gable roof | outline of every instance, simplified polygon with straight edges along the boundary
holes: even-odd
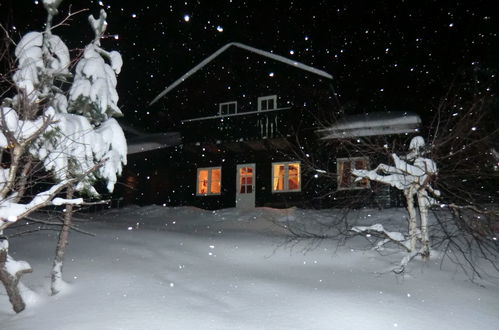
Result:
[[[218,56],[224,52],[232,46],[240,48],[245,50],[286,64],[310,72],[328,79],[332,79],[332,75],[324,71],[304,64],[279,55],[252,47],[247,45],[235,42],[232,42],[225,45],[209,56],[202,61],[175,81],[153,99],[149,104],[150,105],[154,104],[161,98],[184,81],[189,77],[205,66]]]

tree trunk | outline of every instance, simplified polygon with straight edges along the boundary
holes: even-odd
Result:
[[[428,228],[428,208],[427,195],[422,191],[418,191],[418,195],[417,193],[421,220],[421,229],[422,243],[423,245],[422,250],[422,254],[423,260],[428,260],[430,256],[430,242]]]
[[[26,306],[20,293],[18,284],[20,279],[23,274],[32,272],[31,267],[25,262],[16,262],[15,260],[8,256],[8,238],[2,237],[0,232],[0,280],[4,286],[14,311],[18,313],[24,310]],[[13,268],[18,270],[13,274],[8,271]],[[17,264],[12,267],[8,267],[7,263]]]
[[[410,248],[411,252],[416,251],[417,247],[417,216],[414,204],[414,198],[413,189],[410,188],[403,191],[406,199],[407,204],[407,208],[409,216],[409,230],[410,244]]]
[[[23,198],[27,188],[28,183],[32,180],[29,175],[32,167],[33,161],[32,155],[28,155],[26,160],[23,166],[21,173],[16,196],[14,200],[17,203]]]
[[[62,271],[65,252],[69,237],[69,233],[72,225],[73,213],[73,204],[67,204],[66,207],[62,227],[60,231],[54,259],[53,266],[51,274],[51,291],[52,295],[56,295],[60,291],[60,287],[62,282]],[[66,199],[72,199],[74,191],[72,186],[69,186],[66,193]]]

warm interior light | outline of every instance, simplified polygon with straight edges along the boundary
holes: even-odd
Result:
[[[198,173],[198,194],[207,194],[208,192],[208,170],[199,170]]]
[[[221,190],[221,169],[212,169],[211,182],[211,191],[209,191],[213,194],[220,194]]]
[[[274,164],[273,167],[273,191],[283,191],[284,189],[284,170],[285,168],[283,164]]]
[[[252,193],[253,187],[253,168],[249,167],[241,167],[240,170],[239,174],[240,180],[240,192],[241,194],[248,193]]]
[[[300,164],[298,163],[291,163],[293,164],[288,164],[288,189],[291,190],[296,190],[300,189]]]

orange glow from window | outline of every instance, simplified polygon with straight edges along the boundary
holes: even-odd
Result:
[[[212,172],[211,179],[211,189],[210,193],[213,194],[220,194],[221,190],[221,169],[212,169],[211,172]]]
[[[198,169],[197,176],[197,195],[217,195],[221,193],[221,168],[204,168],[202,169]]]
[[[198,173],[198,194],[207,194],[208,192],[208,170],[199,170]]]
[[[284,189],[284,165],[282,164],[274,164],[273,167],[273,191],[283,191]]]
[[[249,167],[242,167],[239,172],[239,176],[240,180],[239,184],[240,188],[239,192],[242,194],[248,193],[252,193],[253,189],[253,168]]]
[[[301,182],[300,163],[280,163],[276,164],[273,164],[272,177],[272,191],[277,192],[284,191],[296,191],[301,189]]]
[[[296,190],[300,189],[300,164],[298,163],[288,164],[288,189],[291,190]]]

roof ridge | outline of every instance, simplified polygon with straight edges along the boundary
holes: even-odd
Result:
[[[237,42],[230,42],[220,48],[195,66],[167,87],[150,102],[149,106],[153,104],[192,75],[198,71],[232,46],[234,46],[272,59],[303,70],[310,72],[328,79],[332,79],[332,75],[324,71],[290,59],[270,52],[259,49]]]

